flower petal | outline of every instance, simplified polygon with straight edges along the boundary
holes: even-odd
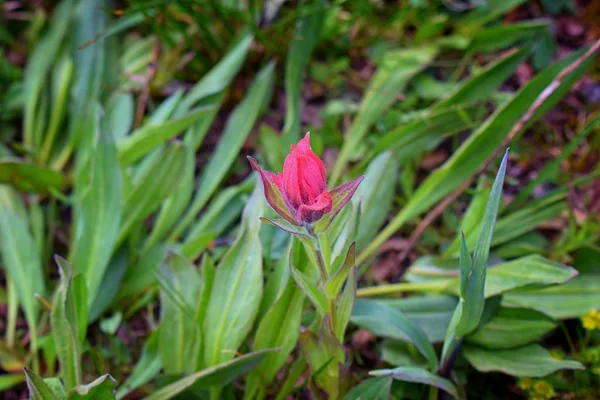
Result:
[[[303,222],[308,223],[312,223],[322,218],[326,214],[331,211],[332,207],[332,197],[329,192],[323,191],[316,199],[315,203],[309,205],[301,204],[298,209],[298,219]]]
[[[299,226],[303,225],[295,218],[295,213],[288,205],[283,194],[281,176],[268,171],[263,170],[255,159],[249,156],[248,159],[253,169],[254,170],[260,173],[263,183],[265,196],[270,206],[283,218],[294,225]]]
[[[315,232],[324,232],[329,226],[344,206],[350,201],[364,177],[362,175],[356,179],[346,183],[330,191],[332,199],[332,207],[331,212],[322,219],[315,228]]]

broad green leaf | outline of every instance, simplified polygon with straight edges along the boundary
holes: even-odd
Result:
[[[115,399],[115,392],[116,382],[112,376],[105,374],[88,384],[80,385],[68,392],[67,396],[67,400],[110,400]]]
[[[401,311],[379,301],[358,299],[355,302],[351,317],[351,321],[355,324],[374,333],[379,336],[403,340],[408,340],[416,346],[424,357],[428,360],[428,364],[432,367],[436,366],[438,361],[436,353],[423,330],[410,321]]]
[[[433,109],[425,111],[415,118],[394,128],[379,139],[375,145],[360,163],[359,168],[369,162],[377,155],[387,151],[395,151],[399,159],[404,163],[417,158],[424,152],[435,148],[443,138],[465,130],[474,128],[478,122],[481,114],[479,107],[473,106],[454,106],[447,109]]]
[[[356,239],[358,250],[363,249],[366,245],[375,235],[387,218],[389,210],[391,206],[396,187],[398,172],[398,164],[391,152],[384,152],[371,161],[365,173],[364,178],[354,195],[352,202],[359,205],[361,214],[359,221],[358,230]]]
[[[117,296],[120,286],[129,264],[129,253],[123,245],[119,250],[115,252],[113,256],[108,263],[107,268],[102,281],[98,290],[98,294],[92,304],[89,317],[91,322],[96,321],[101,314],[108,309]]]
[[[331,325],[330,315],[328,314],[323,317],[318,333],[315,334],[309,330],[304,330],[300,333],[299,342],[301,352],[303,356],[310,368],[311,377],[327,394],[333,398],[337,398],[339,391],[340,370],[339,365],[345,362],[343,347],[332,330]]]
[[[315,282],[306,274],[298,270],[294,265],[290,265],[291,275],[298,286],[304,293],[315,307],[320,315],[323,316],[327,313],[328,307],[327,298],[326,296]]]
[[[521,41],[535,37],[547,31],[549,26],[547,21],[538,21],[537,20],[508,24],[502,24],[497,26],[484,29],[474,35],[473,34],[470,50],[476,52],[482,51],[487,52],[497,51],[511,46]]]
[[[377,377],[366,379],[352,389],[344,396],[344,400],[354,400],[358,399],[365,400],[387,400],[390,398],[390,394],[392,381],[392,377],[386,376]]]
[[[327,294],[328,298],[333,299],[337,298],[352,269],[356,266],[355,263],[355,243],[352,243],[345,257],[345,261],[335,273],[331,277],[325,284],[325,290]]]
[[[75,191],[87,194],[74,204],[76,216],[74,230],[73,248],[70,260],[75,273],[81,273],[85,278],[88,288],[88,305],[91,307],[100,287],[117,239],[122,213],[122,204],[121,173],[117,159],[117,154],[114,142],[105,125],[102,125],[97,144],[89,168],[89,178],[74,183],[80,187]]]
[[[285,122],[282,133],[284,140],[283,146],[285,147],[296,142],[300,139],[300,116],[301,90],[305,71],[309,63],[312,52],[320,37],[326,13],[328,9],[324,1],[317,1],[311,12],[297,18],[295,34],[290,44],[286,60],[285,71],[285,81],[286,109]],[[283,163],[283,157],[278,162],[276,167],[281,167]]]
[[[255,191],[245,207],[242,219],[242,227],[235,243],[223,257],[217,268],[204,322],[204,343],[205,365],[212,366],[231,360],[251,329],[260,306],[260,302],[263,291],[262,248],[259,235],[262,222],[256,217],[263,214],[264,204],[261,185],[257,184]]]
[[[452,316],[453,311],[456,307],[457,301],[454,297],[448,296],[440,296],[428,295],[426,296],[413,296],[405,298],[393,299],[379,299],[378,301],[389,306],[397,309],[403,313],[407,319],[424,332],[430,342],[435,343],[442,342],[445,336],[446,330]],[[403,336],[402,340],[409,340],[407,337]]]
[[[37,326],[39,314],[39,305],[34,296],[44,296],[45,292],[44,283],[44,273],[41,263],[41,254],[36,243],[29,230],[28,222],[11,209],[1,204],[0,209],[0,252],[5,269],[14,287],[18,301],[24,312],[31,335],[31,343],[32,351],[37,351]]]
[[[493,318],[465,338],[467,342],[476,344],[487,348],[496,349],[510,348],[520,346],[536,340],[549,332],[556,327],[556,323],[551,319],[545,315],[531,310],[502,308]]]
[[[73,69],[74,65],[72,59],[64,53],[59,58],[54,68],[52,76],[52,111],[50,116],[48,128],[43,139],[39,159],[42,164],[46,164],[50,156],[58,130],[66,112],[71,79],[73,74]]]
[[[24,371],[27,385],[29,393],[31,400],[56,400],[57,398],[54,393],[48,385],[42,378],[29,369],[25,368]]]
[[[131,135],[125,137],[118,142],[118,146],[119,162],[124,166],[134,163],[156,148],[179,134],[202,118],[206,116],[208,112],[212,110],[212,107],[201,107],[180,118],[168,121],[161,124],[147,124],[133,132]]]
[[[397,380],[409,382],[420,383],[439,388],[449,394],[455,399],[460,399],[455,385],[450,381],[419,367],[407,366],[402,366],[394,369],[388,369],[371,371],[370,375],[379,377],[386,376],[390,376]]]
[[[178,238],[188,227],[193,221],[197,214],[206,204],[226,175],[237,156],[254,125],[270,100],[273,90],[274,82],[275,62],[270,62],[263,68],[259,72],[247,91],[246,95],[240,104],[234,109],[227,122],[222,135],[211,159],[204,169],[200,181],[200,185],[188,210],[184,215],[172,234],[171,239]]]
[[[574,268],[565,266],[549,260],[537,255],[531,255],[512,261],[497,265],[488,269],[485,291],[485,297],[488,298],[519,287],[538,284],[559,284],[564,283],[576,276],[577,272]]]
[[[176,111],[176,115],[178,116],[187,112],[201,100],[223,91],[229,84],[242,66],[251,44],[253,40],[253,36],[245,32],[234,46],[219,63],[194,86],[185,97]]]
[[[278,350],[274,349],[266,349],[247,354],[190,375],[156,391],[145,400],[165,400],[173,398],[180,393],[189,388],[193,385],[196,388],[202,388],[221,387],[254,368],[261,360],[269,354]]]
[[[433,109],[442,109],[447,108],[461,104],[472,104],[489,98],[506,79],[508,79],[529,53],[529,48],[523,48],[495,62],[492,62],[480,72],[469,78],[459,85],[446,97],[432,106]]]
[[[289,280],[285,290],[273,305],[269,309],[261,320],[256,331],[253,348],[256,351],[269,348],[279,348],[280,350],[265,357],[249,375],[247,380],[245,398],[251,398],[260,385],[268,385],[274,378],[277,372],[282,368],[290,354],[296,345],[298,338],[304,301],[304,294],[295,284],[294,280]]]
[[[133,95],[130,93],[117,91],[111,95],[111,96],[107,102],[106,107],[106,124],[110,133],[117,141],[125,137],[130,131],[134,121],[135,111]],[[169,100],[166,100],[162,103],[165,103]]]
[[[474,25],[479,26],[492,21],[525,3],[528,0],[487,0],[484,2],[478,3],[476,7],[464,17],[463,21],[467,26],[471,27]]]
[[[162,368],[162,364],[161,359],[158,353],[158,335],[154,331],[146,341],[142,350],[142,353],[133,370],[122,385],[118,389],[116,395],[116,399],[121,399],[139,387],[145,384],[158,375]]]
[[[479,235],[475,247],[472,260],[469,254],[464,237],[461,241],[460,264],[460,299],[459,304],[461,317],[456,328],[455,335],[461,337],[475,329],[479,323],[484,307],[484,293],[486,282],[487,262],[497,214],[500,203],[508,154],[508,150],[504,156],[488,199]]]
[[[344,342],[345,333],[348,323],[350,320],[356,295],[356,292],[358,277],[357,267],[353,266],[348,277],[341,295],[337,303],[337,311],[334,329],[337,337],[340,342]]]
[[[536,344],[531,344],[512,349],[490,350],[477,346],[464,344],[463,351],[465,357],[474,368],[481,372],[501,372],[509,375],[521,377],[543,377],[561,369],[584,369],[583,365],[577,361],[571,360],[562,360],[554,358],[549,351]]]
[[[7,374],[0,376],[0,392],[4,392],[11,388],[20,384],[26,380],[25,374],[20,373],[13,374]],[[35,399],[32,395],[32,400]]]
[[[52,332],[60,365],[61,376],[66,389],[69,390],[82,383],[82,374],[80,354],[80,347],[78,335],[78,324],[77,305],[75,295],[72,290],[72,270],[68,263],[63,259],[56,257],[56,261],[61,278],[59,286],[56,290],[52,304],[51,321]]]
[[[553,318],[560,319],[574,318],[583,316],[590,310],[591,306],[600,304],[600,275],[583,274],[562,285],[558,285],[545,288],[525,288],[514,290],[504,294],[502,305],[508,307],[521,307],[539,311]]]
[[[59,172],[40,166],[15,159],[5,159],[0,162],[0,183],[9,184],[22,191],[40,193],[46,193],[50,191],[60,191],[64,183],[64,178]]]
[[[439,49],[429,46],[422,46],[418,48],[390,51],[384,55],[381,66],[371,80],[361,103],[360,109],[351,126],[330,177],[330,184],[335,185],[340,179],[346,164],[374,122],[396,101],[397,97],[412,77],[429,64]]]
[[[135,224],[143,220],[158,208],[164,199],[168,197],[179,178],[183,170],[185,161],[185,149],[181,143],[173,143],[163,152],[161,157],[156,159],[148,169],[139,177],[139,181],[136,185],[130,192],[125,199],[123,209],[123,219],[116,246],[121,244],[125,239]]]
[[[243,204],[245,204],[247,195],[253,190],[255,181],[253,176],[238,185],[229,187],[219,192],[210,203],[205,211],[203,211],[197,222],[191,227],[185,241],[190,240],[200,235],[205,232],[209,231],[218,235],[222,232],[214,230],[216,225],[222,225],[219,220],[234,218],[239,217],[239,213],[232,211],[238,208],[242,198],[244,198]]]
[[[23,140],[26,147],[33,151],[37,150],[41,144],[41,137],[35,137],[36,130],[41,133],[43,131],[39,127],[42,121],[36,121],[36,114],[47,78],[46,76],[50,69],[53,61],[56,60],[64,41],[65,36],[69,30],[74,12],[74,1],[67,0],[60,3],[54,11],[52,20],[48,30],[37,44],[30,57],[26,68],[24,77],[26,94],[26,102],[24,112]]]
[[[151,248],[164,238],[168,231],[175,223],[188,204],[192,196],[194,188],[194,178],[196,159],[195,153],[189,145],[185,144],[185,162],[182,174],[174,191],[164,202],[157,217],[150,235],[144,245],[145,250]]]
[[[161,269],[159,281],[161,285],[160,297],[161,311],[160,324],[158,330],[158,350],[165,373],[172,375],[191,372],[195,369],[197,357],[200,347],[200,332],[196,318],[199,304],[198,296],[202,291],[202,279],[192,264],[184,256],[173,253],[169,253]]]
[[[581,50],[549,67],[532,79],[508,102],[500,108],[465,141],[446,163],[429,175],[401,211],[358,256],[357,260],[359,264],[375,253],[378,248],[405,223],[427,210],[454,190],[475,173],[483,162],[492,154],[502,142],[513,126],[526,112],[531,105],[561,71],[584,52]],[[557,102],[585,70],[591,59],[587,59],[579,66],[565,76],[561,83],[540,107],[530,120],[528,126],[535,122]]]

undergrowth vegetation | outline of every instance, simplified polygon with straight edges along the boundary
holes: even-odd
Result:
[[[472,398],[591,399],[600,398],[600,131],[596,1],[556,0],[258,1],[254,0],[160,1],[62,0],[51,5],[7,0],[0,4],[0,389],[4,398],[63,399],[459,399]]]

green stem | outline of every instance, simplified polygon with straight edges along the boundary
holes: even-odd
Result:
[[[446,279],[442,280],[438,280],[430,282],[407,282],[369,287],[362,288],[358,289],[356,293],[357,297],[368,297],[402,293],[403,292],[442,292],[448,290],[456,280],[454,279]]]

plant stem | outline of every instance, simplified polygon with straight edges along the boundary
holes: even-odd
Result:
[[[357,297],[365,297],[385,295],[392,294],[396,294],[404,292],[418,292],[425,291],[442,292],[448,290],[456,280],[454,279],[450,279],[446,280],[442,280],[430,282],[405,282],[401,283],[362,288],[358,289],[356,293]]]

